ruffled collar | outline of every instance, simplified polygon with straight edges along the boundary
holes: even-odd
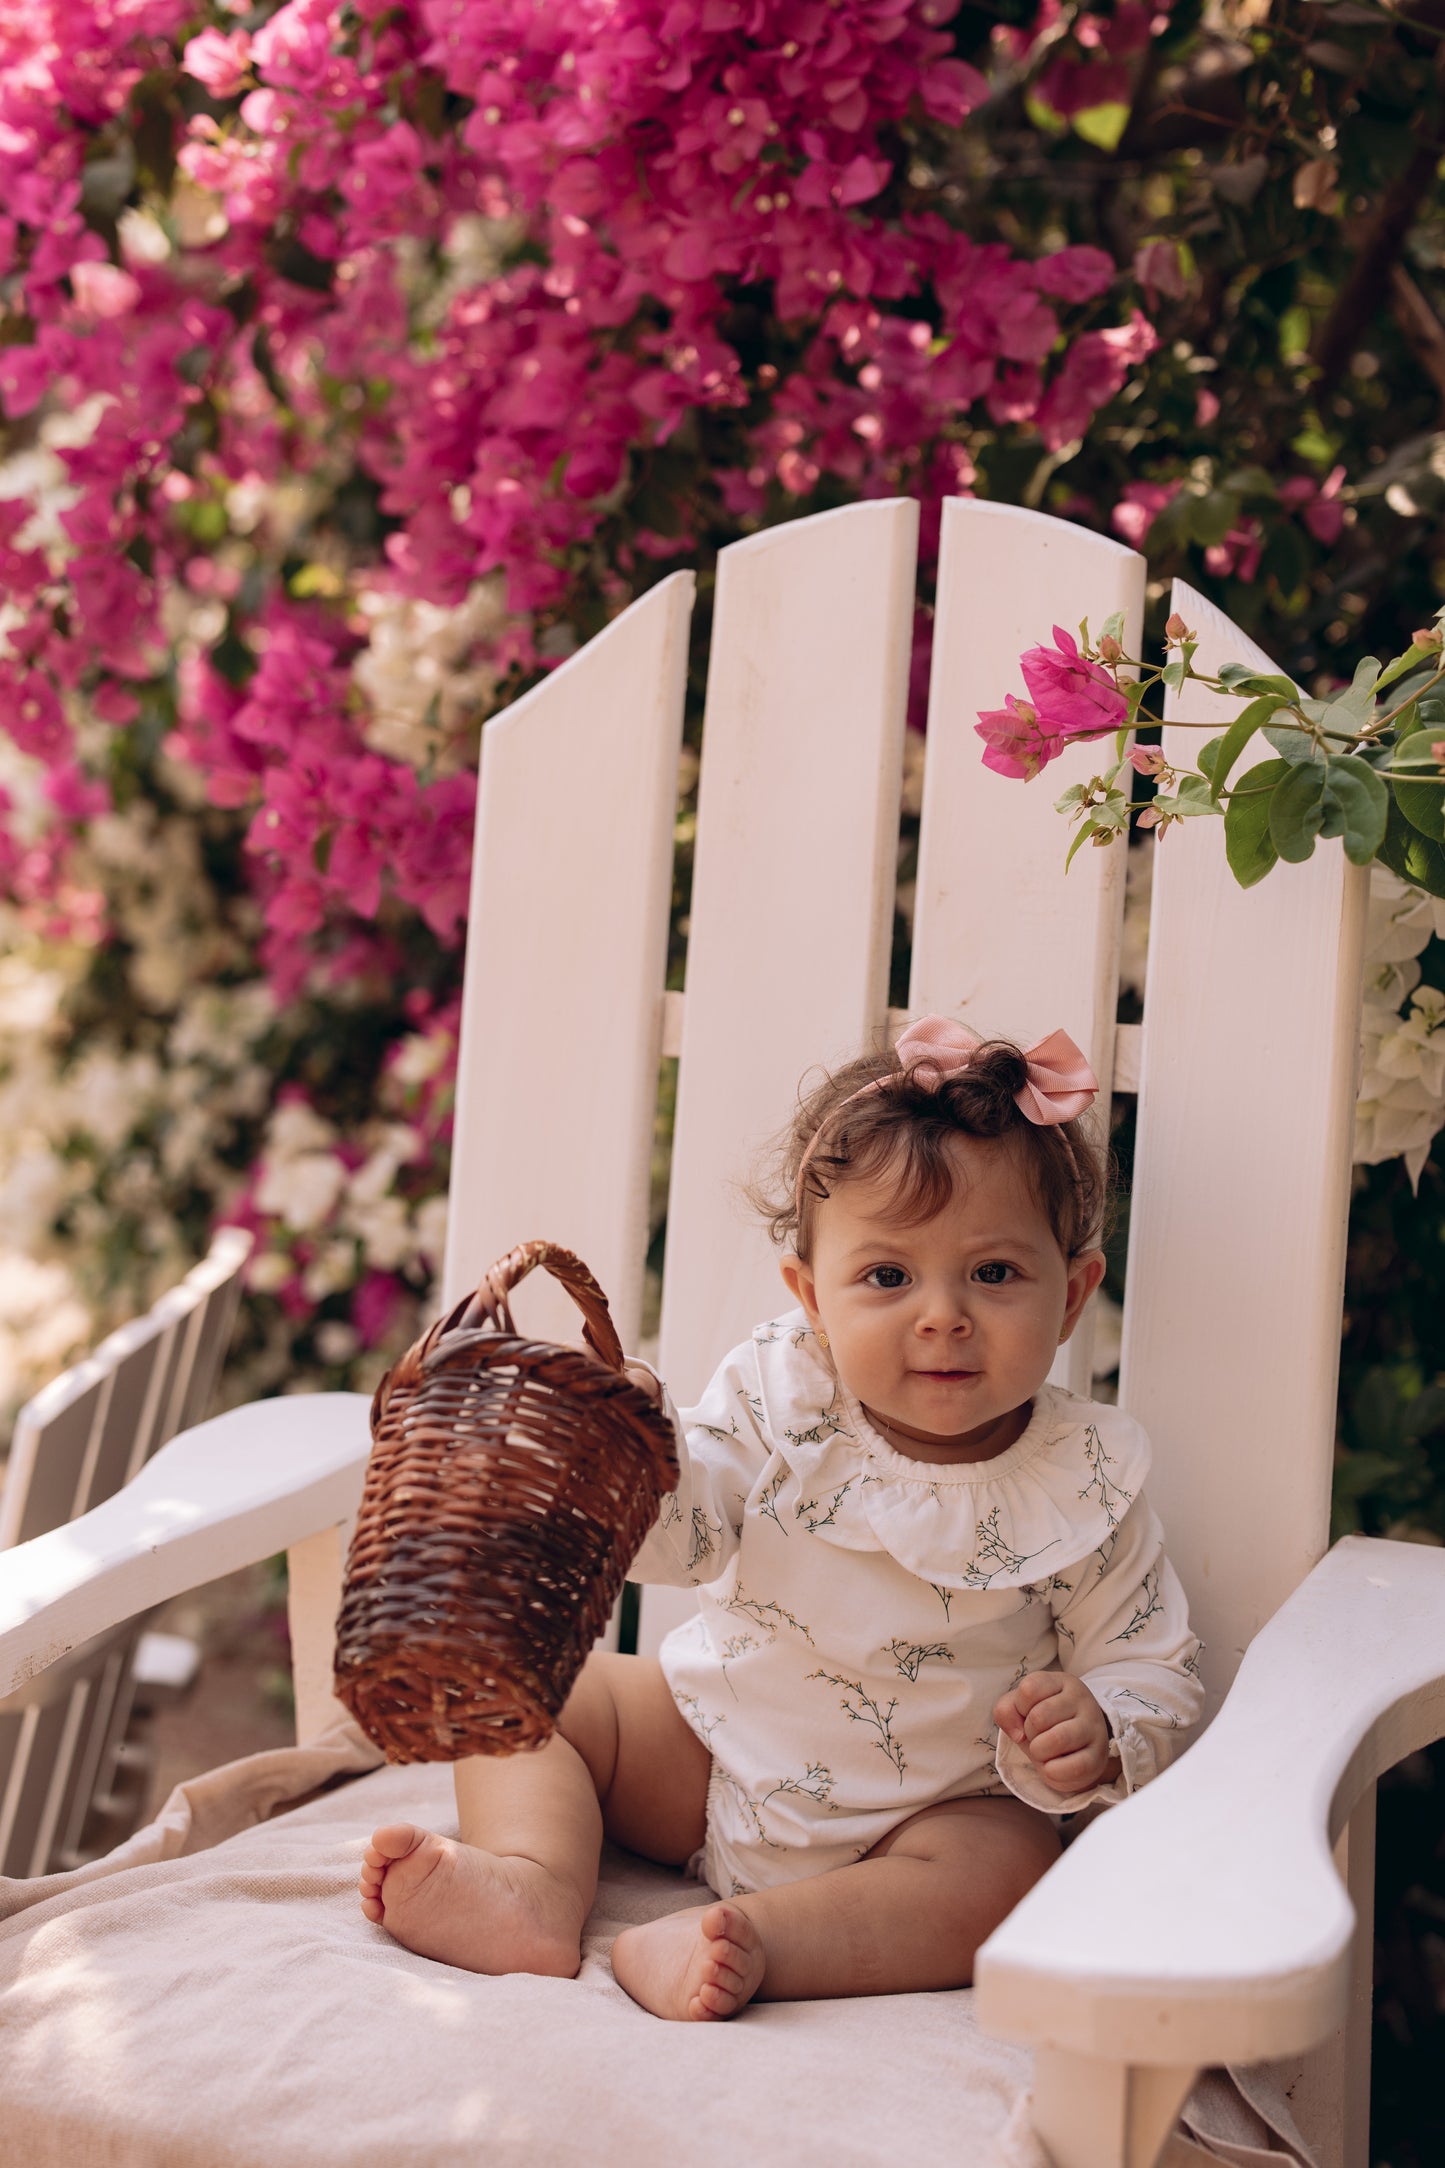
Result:
[[[763,1431],[790,1472],[776,1507],[825,1541],[846,1549],[885,1550],[903,1567],[942,1588],[986,1590],[1043,1583],[1095,1554],[1106,1559],[1116,1529],[1147,1475],[1151,1450],[1140,1426],[1118,1408],[1083,1400],[1047,1382],[1037,1392],[1029,1422],[1017,1441],[989,1461],[931,1464],[907,1458],[882,1437],[835,1375],[801,1309],[759,1327],[755,1334]]]

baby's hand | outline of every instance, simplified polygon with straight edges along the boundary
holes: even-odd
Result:
[[[1010,1739],[1022,1747],[1050,1789],[1064,1795],[1085,1791],[1117,1775],[1119,1763],[1111,1751],[1111,1735],[1101,1707],[1081,1681],[1061,1671],[1030,1672],[994,1705],[994,1720]]]

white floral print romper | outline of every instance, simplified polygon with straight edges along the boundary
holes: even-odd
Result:
[[[761,1326],[722,1363],[698,1406],[676,1415],[682,1475],[631,1569],[637,1581],[699,1586],[700,1613],[665,1639],[660,1662],[681,1712],[713,1756],[703,1870],[714,1890],[737,1895],[859,1860],[895,1826],[930,1803],[1006,1790],[1054,1815],[1127,1795],[1169,1761],[1201,1709],[1198,1650],[1157,1519],[1141,1494],[1151,1449],[1130,1416],[1044,1384],[1022,1437],[986,1462],[943,1466],[906,1459],[883,1440],[839,1383],[800,1310]],[[1026,1673],[1057,1666],[1083,1680],[1101,1704],[1122,1756],[1117,1778],[1074,1797],[1056,1795],[992,1720],[993,1703]]]

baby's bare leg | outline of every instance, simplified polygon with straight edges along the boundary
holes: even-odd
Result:
[[[1050,1821],[1015,1799],[988,1798],[950,1802],[923,1810],[895,1830],[856,1865],[629,1929],[613,1948],[614,1971],[632,1995],[657,2014],[674,2018],[730,2015],[749,1998],[788,2000],[940,1989],[970,1984],[976,1949],[1058,1856],[1058,1838]],[[690,1985],[691,1972],[720,1937],[725,1940],[734,1993],[730,2008],[715,2008]]]
[[[595,1894],[602,1830],[655,1858],[680,1861],[701,1842],[709,1762],[705,1751],[682,1718],[655,1662],[597,1651],[584,1668],[552,1739],[534,1753],[470,1759],[454,1768],[461,1843],[403,1824],[379,1827],[364,1855],[360,1881],[362,1909],[412,1950],[485,1974],[521,1971],[570,1976],[579,1968],[581,1931]]]

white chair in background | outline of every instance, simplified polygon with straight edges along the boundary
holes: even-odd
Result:
[[[108,1336],[90,1355],[50,1383],[18,1412],[0,1498],[0,1551],[64,1526],[123,1489],[166,1441],[203,1418],[210,1408],[234,1321],[251,1236],[236,1228],[221,1230],[206,1258],[143,1317]],[[118,1841],[133,1827],[145,1795],[137,1771],[122,1797],[116,1783],[135,1691],[142,1621],[128,1620],[50,1668],[32,1684],[0,1703],[0,1873],[31,1876],[77,1865],[92,1815],[106,1844]]]
[[[905,693],[914,605],[916,507],[874,502],[769,530],[722,553],[713,626],[684,994],[663,992],[692,576],[669,576],[485,733],[459,1081],[446,1300],[520,1238],[545,1234],[582,1254],[609,1291],[625,1344],[638,1334],[659,1059],[679,1056],[659,1365],[685,1403],[723,1350],[784,1303],[766,1238],[737,1201],[735,1182],[790,1109],[800,1074],[911,1014],[941,1010],[1025,1040],[1064,1025],[1114,1091],[1140,1094],[1120,1394],[1156,1443],[1152,1491],[1204,1640],[1214,1726],[1174,1769],[1086,1831],[981,1953],[972,2007],[984,2026],[1034,2048],[1033,2128],[1057,2168],[1153,2168],[1202,2066],[1294,2058],[1293,2108],[1325,2168],[1363,2168],[1367,2106],[1373,1778],[1445,1726],[1445,1573],[1435,1553],[1355,1538],[1326,1555],[1366,878],[1332,845],[1245,895],[1226,872],[1219,823],[1189,822],[1167,838],[1156,871],[1143,1025],[1115,1026],[1124,849],[1083,852],[1067,877],[1055,795],[1098,765],[1099,748],[1076,748],[1031,787],[983,770],[974,714],[1018,686],[1017,655],[1051,626],[1121,609],[1137,641],[1145,566],[1118,545],[1036,514],[959,499],[945,513],[908,1008],[887,1011]],[[75,1643],[193,1585],[289,1546],[299,1737],[324,1726],[340,1565],[368,1446],[365,1400],[338,1394],[240,1409],[174,1440],[106,1505],[0,1559],[0,1690]],[[691,2055],[724,2114],[758,2049],[782,2039],[799,2073],[852,2023],[844,2005],[772,2006],[730,2028],[653,2028],[636,2071],[613,2065],[574,2141],[538,2101],[537,2073],[586,2067],[597,2002],[574,1983],[482,1982],[461,2062],[484,2091],[417,2103],[417,2160],[662,2162],[643,2110],[649,2070]],[[205,2119],[225,2116],[218,2038],[185,2050],[132,2024],[125,2038],[138,2083],[175,2087],[175,2161],[203,2161]],[[910,2055],[919,1997],[868,2004],[872,2069],[900,2075],[933,2136],[913,2144],[919,2161],[984,2158]],[[97,2049],[70,2036],[65,2082],[97,2100],[69,2129],[109,2159],[135,2161]],[[552,2061],[493,2067],[483,2015],[542,1988]],[[0,2101],[35,2121],[53,2036],[34,1998]],[[840,2078],[832,2114],[789,2159],[882,2160]],[[1200,596],[1175,589],[1207,667],[1257,652]],[[252,2153],[228,2124],[226,2161],[286,2159],[284,2111],[258,2108]],[[530,1282],[520,1305],[532,1330],[573,1335],[566,1299]],[[646,1591],[639,1645],[653,1649],[684,1598]],[[700,2125],[675,2141],[689,2162],[737,2157]],[[1187,692],[1174,726],[1221,726],[1223,704]],[[336,2073],[320,2056],[286,2097],[324,2097]],[[1088,1388],[1089,1332],[1067,1349],[1070,1381]],[[337,2160],[390,2163],[357,2129]],[[238,1970],[233,1998],[282,1993]],[[427,2022],[416,1999],[396,2003],[398,2027]]]

